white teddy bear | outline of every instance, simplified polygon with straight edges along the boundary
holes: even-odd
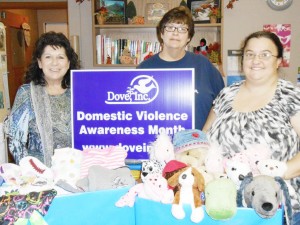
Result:
[[[284,174],[287,169],[287,166],[285,162],[283,162],[273,159],[264,159],[266,160],[262,160],[257,163],[257,167],[261,175],[267,175],[273,177],[283,177]],[[285,182],[287,185],[289,193],[289,195],[290,193],[292,204],[294,200],[295,202],[297,198],[295,190],[287,179]]]

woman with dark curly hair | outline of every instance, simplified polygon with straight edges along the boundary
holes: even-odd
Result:
[[[25,77],[25,83],[18,89],[12,110],[9,117],[8,122],[9,149],[17,165],[22,158],[29,155],[37,158],[47,166],[51,166],[51,158],[55,149],[66,147],[71,147],[71,104],[70,81],[70,70],[79,68],[79,62],[78,57],[72,48],[69,41],[62,33],[50,32],[41,35],[36,43],[31,62]]]

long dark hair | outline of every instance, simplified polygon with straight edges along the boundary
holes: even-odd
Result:
[[[70,62],[70,66],[66,74],[65,74],[61,83],[62,88],[70,88],[70,70],[79,68],[79,61],[78,56],[73,49],[69,41],[66,36],[62,33],[58,33],[51,31],[46,33],[42,34],[35,44],[35,49],[32,56],[32,60],[26,72],[25,79],[25,83],[34,82],[35,85],[40,85],[45,86],[47,83],[44,76],[42,69],[39,68],[38,61],[41,57],[43,53],[46,46],[51,46],[55,48],[59,47],[63,47]]]

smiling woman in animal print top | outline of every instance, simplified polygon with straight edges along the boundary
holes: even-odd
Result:
[[[256,144],[263,144],[269,146],[272,158],[283,162],[287,162],[287,169],[283,177],[288,180],[295,189],[297,193],[297,199],[294,199],[293,209],[298,218],[294,217],[294,224],[300,224],[300,204],[299,206],[300,181],[300,90],[291,83],[285,80],[279,79],[278,69],[283,57],[283,47],[278,37],[274,34],[269,32],[260,31],[252,34],[247,37],[242,48],[243,54],[242,64],[246,79],[240,83],[236,83],[223,89],[214,102],[214,106],[210,113],[203,130],[208,132],[208,138],[210,142],[219,144],[222,148],[223,156],[231,158],[235,153],[245,150],[251,145]]]

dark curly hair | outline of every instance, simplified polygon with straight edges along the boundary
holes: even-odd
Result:
[[[188,27],[188,37],[190,38],[190,42],[193,37],[195,32],[194,28],[194,24],[190,10],[185,6],[180,6],[172,9],[167,12],[160,21],[157,27],[157,36],[160,43],[163,44],[163,41],[161,37],[161,34],[164,34],[165,30],[164,31],[166,23],[171,23],[186,24]]]
[[[73,69],[80,69],[78,56],[73,49],[69,41],[66,36],[62,33],[58,33],[51,31],[46,33],[42,34],[35,44],[35,49],[32,56],[32,60],[26,72],[25,79],[25,83],[34,82],[35,85],[40,85],[45,86],[47,83],[44,76],[42,69],[39,68],[38,61],[41,57],[44,51],[45,47],[49,46],[56,47],[62,47],[65,49],[67,57],[70,62],[70,67],[67,72],[64,76],[60,86],[65,89],[70,87],[70,71]]]

